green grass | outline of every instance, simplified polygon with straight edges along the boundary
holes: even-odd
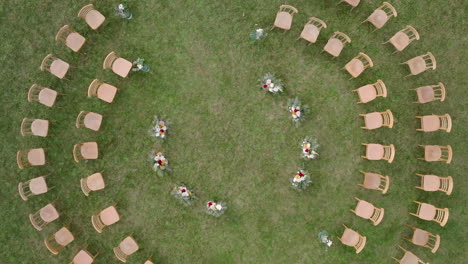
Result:
[[[1,147],[2,190],[0,194],[0,263],[66,263],[83,246],[100,253],[95,263],[117,263],[111,249],[131,232],[142,248],[128,263],[142,263],[151,254],[156,263],[392,263],[391,256],[401,256],[396,245],[402,245],[430,263],[464,263],[465,259],[467,229],[466,202],[467,143],[466,138],[466,41],[464,28],[467,4],[463,1],[391,1],[398,11],[398,17],[373,34],[371,24],[360,24],[382,1],[366,0],[351,12],[345,4],[336,6],[334,1],[287,1],[301,11],[294,18],[293,29],[284,34],[276,28],[260,43],[249,43],[248,34],[257,24],[268,29],[282,1],[181,1],[130,1],[134,19],[126,22],[112,15],[117,1],[96,1],[95,5],[108,19],[96,33],[75,15],[88,1],[12,1],[3,2],[0,11],[2,41],[0,45],[2,90]],[[135,73],[125,80],[101,68],[103,58],[112,50],[131,60],[142,57],[152,66],[151,74]],[[450,209],[450,218],[446,227],[414,218],[407,213],[415,210],[414,199]],[[416,172],[454,177],[454,194],[428,193],[413,188],[418,183]],[[451,113],[454,123],[453,132],[419,133],[414,115]],[[415,159],[423,154],[417,144],[452,144],[455,154],[452,164],[426,163]],[[441,247],[436,254],[402,240],[411,233],[405,224],[418,226],[442,237]],[[49,173],[49,183],[56,188],[45,194],[22,202],[17,191],[18,182]],[[392,109],[396,119],[395,127],[364,132],[358,113]],[[393,163],[365,161],[359,157],[363,153],[362,142],[396,144],[396,157]],[[88,39],[81,53],[76,54],[54,41],[55,32],[64,24],[69,24]],[[376,227],[348,211],[355,206],[354,195],[386,209],[383,222]],[[15,159],[16,150],[36,147],[47,147],[47,166],[18,170]],[[55,257],[47,251],[42,240],[64,225],[68,225],[78,238]],[[389,96],[364,105],[356,105],[357,95],[350,91],[380,78],[387,84]],[[440,82],[446,83],[448,94],[446,102],[414,104],[416,94],[408,89]],[[391,46],[381,44],[408,23],[417,28],[422,38],[395,55]],[[30,224],[27,216],[53,200],[61,214],[60,218],[38,233]],[[407,68],[399,63],[429,51],[437,58],[437,70],[406,78]],[[358,170],[374,171],[391,177],[391,188],[386,196],[356,186],[363,179]],[[113,105],[86,97],[87,86],[95,77],[120,88]],[[91,226],[90,215],[116,202],[122,220],[99,234]],[[27,102],[26,94],[33,82],[62,92],[54,108]],[[51,52],[73,65],[65,81],[38,70],[42,57]],[[336,240],[342,231],[342,222],[368,237],[367,247],[359,256]],[[22,117],[53,120],[48,138],[22,137],[19,130]],[[340,68],[362,50],[374,60],[375,66],[353,81]],[[353,41],[336,60],[320,52],[328,37],[337,30],[347,33]],[[311,107],[311,113],[300,129],[291,125],[286,108],[287,99],[296,96]],[[286,84],[286,94],[274,98],[258,90],[256,80],[267,72],[276,73]],[[316,44],[308,46],[305,41],[296,39],[310,15],[322,18],[330,27],[322,31]],[[72,159],[72,145],[84,141],[98,141],[101,159],[77,164]],[[74,121],[80,110],[96,111],[106,117],[99,133],[75,128]],[[170,176],[159,178],[151,169],[146,157],[152,149],[164,151],[174,169]],[[102,170],[107,188],[86,198],[81,192],[78,179]],[[182,181],[193,188],[199,199],[195,206],[184,208],[169,193],[174,184]],[[167,142],[156,141],[147,134],[155,114],[167,116],[173,121]],[[320,159],[306,162],[300,159],[299,142],[306,135],[316,136],[321,144]],[[306,192],[298,193],[289,187],[289,178],[301,165],[310,171],[314,183]],[[224,200],[229,207],[225,215],[216,219],[203,213],[203,202],[211,198]],[[324,228],[332,234],[334,244],[326,253],[315,235]]]

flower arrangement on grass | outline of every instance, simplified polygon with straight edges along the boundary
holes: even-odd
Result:
[[[144,64],[144,59],[138,57],[136,61],[133,62],[134,69],[133,67],[132,70],[132,71],[136,71],[149,72],[150,70],[150,68],[148,64]]]
[[[120,4],[115,8],[116,12],[116,16],[117,15],[125,19],[129,19],[128,20],[132,19],[133,15],[132,14],[128,9],[128,4],[125,2]]]
[[[176,186],[175,186],[172,192],[171,192],[173,196],[180,200],[183,204],[187,206],[191,205],[195,201],[195,197],[191,191],[183,184],[180,185]]]
[[[317,158],[319,154],[318,153],[317,151],[319,146],[317,139],[315,139],[311,137],[308,137],[304,138],[301,144],[302,150],[302,154],[303,158],[308,159],[313,159]]]
[[[168,171],[169,173],[170,169],[168,166],[168,161],[165,157],[162,152],[153,152],[150,157],[152,162],[153,162],[153,168],[157,173],[160,176],[164,176]]]
[[[267,91],[273,94],[279,94],[283,92],[283,85],[281,80],[276,78],[275,77],[274,75],[270,73],[266,73],[260,80],[259,78],[260,85],[262,89]]]
[[[218,217],[222,215],[227,208],[227,207],[220,202],[217,203],[213,201],[208,201],[206,205],[206,213],[213,216]]]
[[[307,171],[301,169],[300,168],[292,179],[291,177],[291,183],[292,187],[299,190],[303,190],[307,188],[311,183],[312,182],[310,176],[309,176]]]
[[[297,97],[293,99],[290,99],[288,105],[288,109],[291,114],[291,117],[294,123],[295,123],[297,127],[301,122],[305,120],[305,116],[308,112],[310,108],[306,105],[302,105],[299,99]]]
[[[159,119],[158,116],[155,116],[152,127],[150,132],[152,136],[156,137],[157,138],[165,139],[170,121],[166,120],[166,121]]]
[[[332,240],[330,240],[328,232],[324,230],[325,231],[321,231],[318,233],[318,237],[321,243],[325,244],[325,250],[327,250],[331,247],[333,243]]]
[[[267,34],[265,30],[261,28],[257,28],[250,33],[249,37],[251,41],[256,41],[267,36]]]

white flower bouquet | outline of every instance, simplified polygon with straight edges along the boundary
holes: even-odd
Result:
[[[307,171],[300,169],[299,169],[294,176],[290,181],[293,188],[300,190],[303,190],[307,188],[311,183],[312,182],[310,176],[309,176]]]
[[[160,176],[164,176],[164,174],[170,171],[170,168],[168,166],[168,161],[165,157],[162,152],[152,152],[152,155],[151,153],[150,158],[153,164],[153,168],[157,173]]]
[[[305,116],[308,112],[310,108],[306,105],[302,105],[299,99],[297,97],[289,100],[288,107],[288,111],[289,111],[291,115],[290,116],[297,127],[301,122],[305,120]]]
[[[260,85],[262,89],[267,91],[273,94],[279,94],[283,92],[283,85],[281,80],[276,78],[275,77],[273,74],[267,73],[260,79],[259,78]]]
[[[177,186],[176,185],[171,193],[171,194],[178,199],[185,205],[188,206],[192,204],[195,200],[195,197],[191,191],[183,184],[180,185]]]
[[[317,158],[319,154],[318,153],[317,151],[319,146],[317,139],[315,139],[311,137],[308,137],[304,138],[301,144],[303,158],[308,159],[313,159]]]
[[[219,202],[217,203],[213,201],[208,201],[206,205],[206,213],[213,216],[218,217],[222,215],[227,208],[222,202]]]
[[[158,138],[165,139],[170,121],[167,121],[161,120],[156,116],[155,116],[152,127],[150,131],[151,135],[154,137]]]

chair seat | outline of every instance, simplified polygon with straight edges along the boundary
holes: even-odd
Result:
[[[382,145],[378,144],[368,144],[366,148],[366,155],[369,160],[379,160],[383,158],[384,154],[384,148]]]
[[[71,49],[76,52],[78,52],[84,44],[86,40],[83,36],[76,32],[71,32],[67,37],[65,41],[66,45]]]
[[[442,155],[442,151],[440,147],[436,145],[427,145],[429,146],[425,146],[425,160],[428,161],[439,161]]]
[[[97,97],[106,102],[111,103],[112,103],[117,92],[117,88],[113,86],[106,83],[102,83],[99,88],[97,92]]]
[[[85,20],[90,27],[95,30],[101,26],[105,20],[105,18],[99,11],[95,10],[90,10],[86,15]]]
[[[399,263],[402,264],[419,264],[419,258],[411,252],[407,251],[406,251],[404,255],[400,261]]]
[[[127,76],[132,68],[133,64],[129,61],[125,59],[121,58],[118,58],[113,62],[112,67],[112,71],[118,75],[124,78],[127,77]]]
[[[59,231],[56,232],[54,236],[57,243],[63,246],[65,246],[70,243],[74,240],[74,236],[73,235],[66,227],[62,227]]]
[[[373,100],[377,97],[377,93],[376,90],[373,85],[369,84],[358,88],[358,90],[357,91],[359,96],[362,103],[365,103],[369,102]]]
[[[99,216],[102,222],[107,226],[111,225],[119,221],[120,219],[119,215],[115,207],[113,206],[111,206],[107,208],[100,212]]]
[[[274,24],[275,26],[285,30],[289,30],[291,27],[293,18],[291,14],[287,12],[282,11],[277,13],[276,18]]]
[[[32,149],[28,152],[27,157],[28,155],[28,161],[34,166],[44,165],[45,163],[45,154],[44,149],[40,148],[38,149]]]
[[[414,231],[412,239],[412,243],[416,244],[414,245],[425,246],[429,240],[429,236],[428,232],[417,228]]]
[[[363,72],[365,68],[363,63],[361,60],[354,58],[352,60],[345,65],[345,69],[355,78],[357,77]]]
[[[430,132],[437,131],[441,126],[440,118],[438,116],[434,115],[429,115],[427,116],[423,116],[423,118],[421,120],[421,125],[422,129],[426,132]]]
[[[45,177],[38,177],[33,179],[32,179],[29,184],[30,191],[34,194],[36,195],[45,193],[49,190],[48,189],[46,182]]]
[[[316,26],[311,24],[306,24],[301,34],[301,38],[302,38],[312,43],[315,43],[319,35],[320,31]]]
[[[33,134],[37,136],[46,137],[48,134],[49,121],[48,120],[36,119],[32,122],[31,126],[31,130]]]
[[[342,243],[348,246],[354,247],[359,241],[359,234],[353,230],[349,229],[345,229],[345,230],[341,238]]]
[[[382,127],[383,123],[383,119],[382,114],[381,114],[378,112],[372,112],[374,113],[369,113],[364,116],[365,124],[368,129],[374,129]]]
[[[80,250],[75,256],[73,259],[73,264],[90,264],[94,262],[93,257],[89,255],[89,253],[84,250]]]
[[[369,16],[368,21],[370,22],[378,29],[382,28],[388,20],[389,18],[385,12],[386,11],[380,10],[382,9],[377,9]]]
[[[418,56],[409,60],[407,63],[410,69],[411,73],[411,74],[416,75],[421,73],[425,71],[426,69],[426,63],[424,59],[422,57]]]
[[[68,63],[60,59],[56,59],[51,63],[50,68],[50,72],[57,77],[61,79],[64,78],[70,66]]]
[[[342,0],[353,7],[357,7],[359,5],[360,1],[361,0]]]
[[[39,213],[41,218],[46,222],[51,222],[55,220],[59,217],[59,214],[56,209],[52,204],[49,204],[44,207],[40,209]]]
[[[105,183],[101,173],[95,173],[86,178],[86,183],[87,185],[90,190],[95,191],[99,190],[104,189],[105,185]]]
[[[373,214],[375,207],[370,203],[366,201],[360,200],[359,200],[355,210],[357,216],[359,216],[365,219],[370,219]]]
[[[438,176],[432,175],[424,175],[423,178],[423,189],[426,191],[438,191],[440,187],[440,180]]]
[[[58,93],[57,92],[53,90],[48,88],[45,88],[41,90],[38,96],[38,98],[39,102],[49,107],[52,107],[54,104]]]
[[[406,34],[402,32],[398,32],[389,40],[392,45],[399,51],[401,51],[405,49],[410,43],[410,39],[407,34]]]
[[[365,173],[364,183],[363,185],[367,188],[371,189],[375,189],[379,188],[381,180],[380,177],[380,175],[373,173]]]
[[[324,50],[331,55],[335,57],[338,57],[344,47],[344,45],[340,40],[335,38],[330,38],[327,43],[324,47]]]
[[[418,100],[421,103],[425,103],[430,102],[435,100],[435,96],[434,89],[430,86],[424,86],[426,87],[421,87],[416,89]]]
[[[87,113],[83,120],[85,127],[95,131],[98,131],[101,125],[102,121],[102,115],[96,113],[90,112],[88,113]]]
[[[130,255],[136,252],[139,248],[138,244],[131,237],[127,237],[121,242],[119,246],[122,252],[127,255]]]
[[[98,157],[98,146],[96,142],[87,142],[82,144],[80,151],[82,156],[86,159],[97,159]]]
[[[424,203],[422,203],[418,215],[421,219],[430,221],[433,220],[436,214],[436,208],[432,205]]]

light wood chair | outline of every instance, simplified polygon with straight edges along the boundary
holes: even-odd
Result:
[[[93,191],[96,191],[101,190],[105,188],[105,182],[103,177],[101,173],[95,173],[87,177],[80,179],[80,183],[82,192],[87,196]]]
[[[116,223],[120,220],[120,217],[115,206],[111,206],[102,210],[99,214],[91,216],[91,221],[93,226],[98,233],[102,233],[103,229],[106,227]]]
[[[382,194],[386,194],[388,190],[390,185],[390,181],[389,176],[383,176],[379,174],[370,172],[359,171],[364,175],[364,180],[362,184],[357,184],[360,186],[366,189],[377,190],[382,192]]]
[[[100,12],[96,10],[92,4],[89,4],[83,7],[82,7],[78,13],[78,17],[84,19],[87,24],[94,30],[96,30],[103,24],[105,20],[105,16],[100,13]]]
[[[363,114],[359,115],[364,118],[365,124],[365,126],[360,128],[371,130],[379,128],[383,126],[387,127],[392,128],[394,123],[394,118],[392,113],[388,108],[386,111],[382,112],[375,112]]]
[[[118,90],[116,87],[106,83],[104,83],[96,79],[91,82],[91,83],[88,88],[88,97],[96,97],[103,101],[107,102],[108,103],[112,103]]]
[[[48,54],[43,60],[40,66],[41,71],[45,71],[49,72],[53,75],[61,79],[63,79],[68,71],[70,67],[70,65],[66,62],[56,57],[51,54]]]
[[[429,264],[427,261],[427,263],[423,261],[413,253],[407,250],[400,246],[399,246],[404,252],[403,258],[399,259],[392,257],[394,260],[401,264]]]
[[[448,220],[449,216],[449,209],[447,208],[438,208],[430,204],[424,203],[418,201],[414,201],[414,203],[418,204],[417,212],[415,213],[411,213],[409,214],[417,217],[423,220],[436,222],[442,226],[445,226]]]
[[[425,86],[414,89],[416,92],[418,97],[418,101],[414,103],[420,103],[422,104],[434,101],[444,101],[446,97],[446,92],[445,85],[441,82],[437,85],[435,85]]]
[[[362,72],[366,69],[374,66],[373,62],[369,56],[361,52],[360,53],[345,65],[343,69],[346,69],[351,76],[353,76],[349,79],[351,79],[355,78],[362,74]]]
[[[97,256],[99,254],[92,255],[89,251],[85,249],[81,249],[73,258],[70,264],[92,264]]]
[[[366,201],[360,199],[356,197],[353,197],[358,201],[355,209],[354,210],[350,209],[351,212],[362,218],[370,220],[375,226],[379,224],[383,220],[384,214],[384,208],[378,208],[376,207],[372,204]]]
[[[450,115],[448,114],[444,114],[446,115],[432,115],[420,116],[416,116],[416,118],[420,119],[421,123],[421,128],[417,129],[417,131],[427,132],[431,132],[439,130],[443,130],[447,132],[450,132],[452,127],[452,120]]]
[[[79,162],[82,160],[97,159],[98,157],[98,144],[95,142],[85,142],[83,143],[75,144],[73,150],[73,155],[75,162]]]
[[[439,235],[435,235],[427,231],[414,227],[410,225],[406,225],[413,230],[413,234],[412,238],[406,238],[404,239],[416,245],[424,247],[431,249],[431,252],[434,253],[437,251],[440,245],[440,240],[441,240]]]
[[[392,163],[394,159],[395,155],[395,148],[393,144],[388,145],[374,144],[368,144],[362,143],[366,148],[366,155],[360,157],[370,160],[385,160],[389,163]]]
[[[48,192],[51,188],[48,187],[46,181],[46,176],[41,176],[32,179],[25,182],[20,182],[18,185],[18,190],[21,198],[25,201],[26,201],[30,198],[29,197],[42,194]]]
[[[48,134],[49,122],[48,120],[38,119],[33,119],[25,118],[22,120],[21,127],[21,135],[24,136],[31,135],[35,136],[46,137]]]
[[[275,20],[273,25],[270,30],[271,30],[276,27],[280,28],[284,30],[290,30],[291,27],[294,14],[298,13],[298,11],[295,7],[288,5],[281,5],[278,12],[277,12]]]
[[[145,261],[144,264],[156,264],[150,259],[149,259]]]
[[[339,0],[341,1],[337,4],[343,3],[343,2],[351,6],[352,8],[351,10],[358,6],[360,2],[360,0]]]
[[[389,43],[389,42],[394,46],[396,50],[395,52],[400,52],[404,50],[409,44],[416,40],[419,40],[420,38],[419,34],[414,27],[408,25],[403,29],[399,31],[394,35],[386,42],[383,44]]]
[[[33,84],[29,90],[28,93],[28,100],[29,102],[33,102],[35,101],[40,103],[49,107],[52,107],[55,103],[56,98],[58,93],[56,91],[49,88],[43,87],[36,84]]]
[[[451,163],[453,157],[453,153],[452,148],[450,145],[445,146],[433,145],[420,145],[420,147],[423,147],[425,153],[423,158],[419,158],[417,159],[423,160],[429,162],[441,161],[446,163],[449,164]]]
[[[123,262],[126,262],[127,258],[131,255],[138,251],[139,247],[137,243],[134,239],[133,237],[129,236],[122,240],[118,246],[113,249],[114,253],[117,258],[118,259]]]
[[[341,54],[341,52],[347,43],[351,43],[351,39],[345,34],[341,32],[337,31],[331,36],[321,52],[325,51],[326,52],[336,58],[337,57]]]
[[[426,71],[430,69],[435,70],[436,70],[436,62],[435,58],[431,52],[427,53],[419,56],[417,56],[405,62],[401,63],[402,64],[407,64],[409,68],[410,72],[406,77],[414,75],[417,75]]]
[[[392,16],[397,17],[397,12],[395,8],[389,3],[387,2],[383,2],[383,4],[379,7],[365,20],[361,23],[367,22],[367,21],[374,25],[376,29],[374,31],[383,27],[388,21]]]
[[[44,240],[44,242],[47,248],[52,254],[56,255],[66,246],[72,242],[75,238],[73,234],[71,233],[67,227],[63,227],[54,234]]]
[[[20,169],[21,169],[32,166],[41,166],[45,164],[46,163],[45,150],[46,149],[40,148],[35,148],[37,149],[22,150],[18,151],[17,154],[17,164]]]
[[[61,27],[55,37],[56,41],[60,42],[64,44],[69,48],[75,52],[78,52],[82,47],[85,44],[86,40],[84,37],[75,31],[68,25],[63,25],[65,26]]]
[[[133,63],[116,55],[115,51],[111,51],[106,57],[103,63],[103,69],[106,70],[111,70],[116,74],[124,78],[126,78],[131,70],[133,66]]]
[[[367,238],[366,237],[361,235],[357,232],[349,228],[345,225],[343,223],[343,225],[345,229],[343,234],[340,239],[338,238],[343,244],[347,246],[354,247],[356,251],[356,254],[360,253],[364,248],[365,247]]]
[[[440,177],[435,175],[431,175],[415,174],[420,177],[421,177],[421,182],[420,186],[416,186],[417,189],[419,189],[430,192],[441,191],[449,195],[452,193],[454,184],[453,182],[453,178],[451,176],[445,177]]]
[[[76,122],[76,126],[77,128],[84,127],[95,131],[99,131],[102,122],[103,116],[100,114],[92,112],[86,111],[80,111],[79,115],[77,117]]]
[[[382,97],[386,98],[387,96],[387,90],[386,86],[382,80],[378,80],[375,83],[366,85],[354,90],[353,91],[358,93],[360,100],[358,103],[367,103],[371,101],[372,101],[378,97]]]
[[[35,213],[33,214],[29,214],[29,218],[31,223],[35,229],[40,231],[44,228],[43,227],[59,218],[59,214],[54,205],[50,203],[43,207]]]
[[[325,22],[315,17],[311,17],[307,23],[305,25],[298,39],[302,38],[303,39],[309,42],[309,44],[314,43],[315,43],[319,35],[322,28],[327,28],[327,26]]]

